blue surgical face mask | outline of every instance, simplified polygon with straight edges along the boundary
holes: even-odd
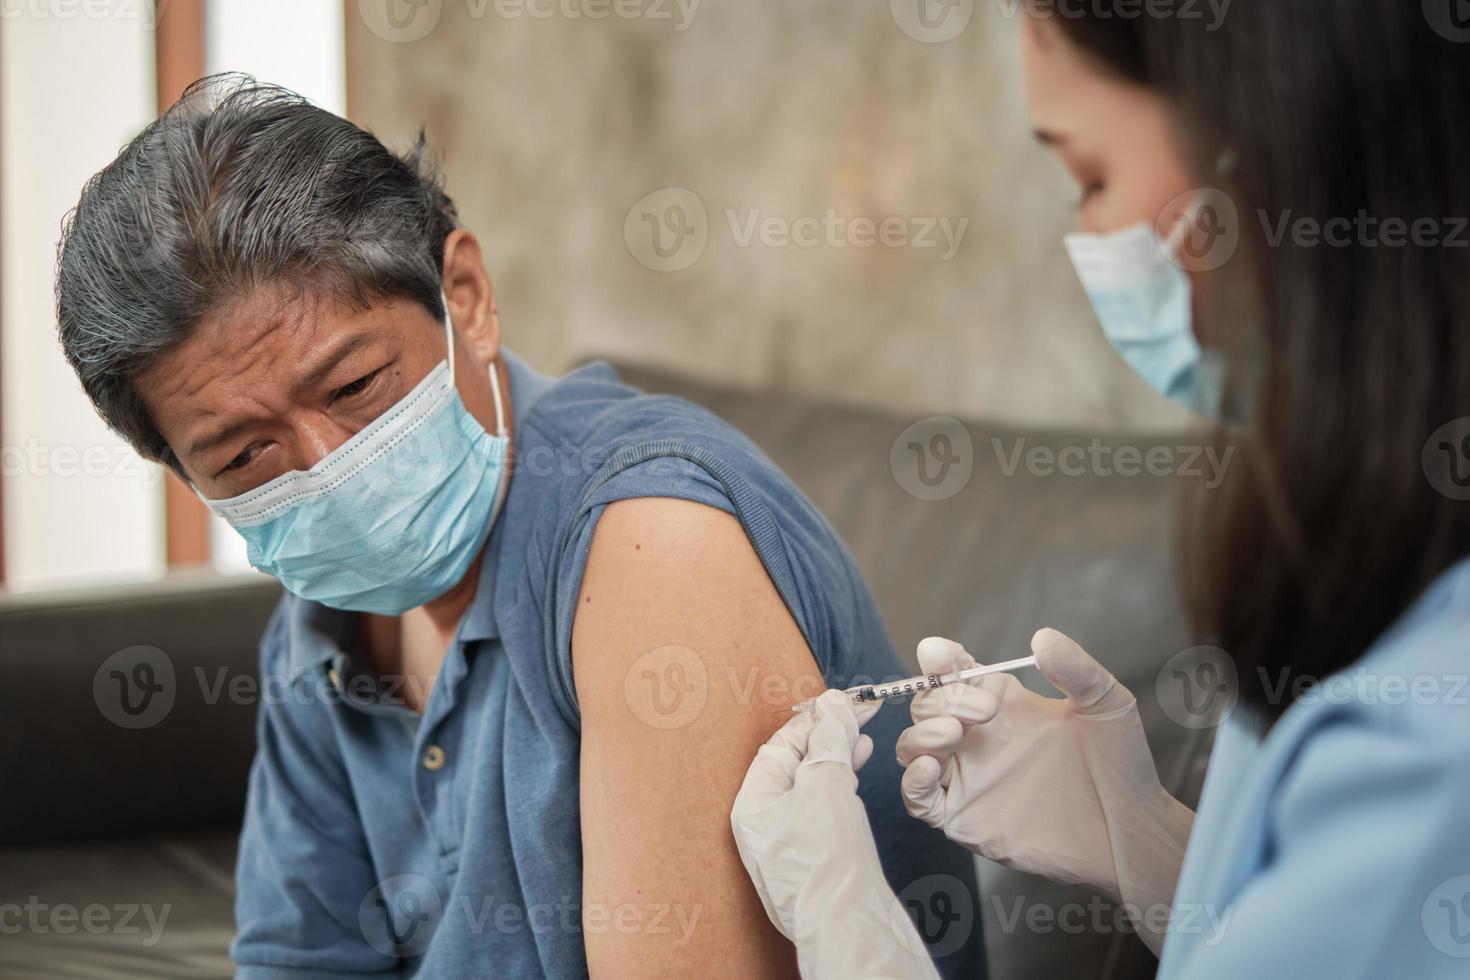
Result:
[[[1085,291],[1110,343],[1145,381],[1160,394],[1207,418],[1219,420],[1225,379],[1222,360],[1212,352],[1202,353],[1192,327],[1192,291],[1189,277],[1173,258],[1190,226],[1189,219],[1180,222],[1167,241],[1161,240],[1151,224],[1142,223],[1106,235],[1076,233],[1066,236],[1065,243]]]
[[[445,593],[461,581],[478,555],[503,502],[508,438],[498,378],[493,363],[489,373],[495,405],[498,432],[492,437],[465,408],[454,382],[454,340],[445,302],[448,355],[407,396],[308,470],[289,472],[253,490],[226,500],[205,500],[207,507],[230,523],[246,541],[251,565],[278,578],[291,593],[339,609],[399,615]]]

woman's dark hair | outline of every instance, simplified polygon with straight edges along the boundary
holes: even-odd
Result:
[[[1290,706],[1298,682],[1320,680],[1355,663],[1438,575],[1470,552],[1470,501],[1455,499],[1470,423],[1441,447],[1436,430],[1470,413],[1470,131],[1464,123],[1463,94],[1470,91],[1470,44],[1418,3],[1401,0],[1241,0],[1220,19],[1148,16],[1149,4],[1059,1],[1031,7],[1105,70],[1160,91],[1177,115],[1202,175],[1209,175],[1222,149],[1233,150],[1237,165],[1224,187],[1238,209],[1242,244],[1225,271],[1243,277],[1258,309],[1233,349],[1230,389],[1242,401],[1244,429],[1230,437],[1239,450],[1223,487],[1193,495],[1184,509],[1181,566],[1185,602],[1196,628],[1232,655],[1240,674],[1242,702],[1269,726]],[[1276,234],[1283,222],[1352,223],[1334,242]],[[1390,235],[1389,220],[1401,223],[1424,233]]]
[[[178,467],[135,388],[135,378],[186,337],[204,315],[260,287],[334,295],[361,309],[390,295],[412,298],[441,318],[440,283],[445,240],[458,219],[432,165],[423,135],[405,156],[394,155],[370,133],[285,89],[238,74],[222,74],[195,81],[172,107],[123,148],[118,157],[88,181],[62,228],[56,285],[59,331],[64,352],[102,418],[145,456]]]

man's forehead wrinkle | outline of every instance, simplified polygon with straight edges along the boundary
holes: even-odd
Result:
[[[333,345],[333,341],[354,327],[364,333],[382,334],[394,326],[391,313],[371,308],[344,316],[341,301],[328,295],[257,291],[253,295],[225,301],[204,317],[181,345],[147,371],[148,401],[161,413],[196,434],[207,425],[246,416],[266,418],[281,410],[299,377]]]
[[[200,323],[198,331],[153,372],[153,385],[159,400],[193,402],[190,412],[200,418],[216,417],[219,413],[205,407],[206,398],[199,397],[207,388],[223,386],[254,373],[269,380],[277,362],[288,366],[300,357],[295,349],[304,330],[313,332],[318,319],[276,303],[241,303],[220,308]],[[237,403],[245,392],[232,392],[230,398]],[[247,387],[257,389],[262,385],[253,383]]]
[[[275,345],[278,339],[307,341],[329,324],[328,316],[335,306],[330,298],[311,292],[281,286],[271,289],[264,288],[220,305],[208,319],[207,328],[212,336],[216,353],[228,354],[235,349],[250,350],[263,344]]]
[[[226,383],[255,372],[264,362],[268,372],[270,363],[279,359],[282,352],[279,348],[269,344],[257,343],[236,354],[208,359],[198,365],[191,375],[195,382],[189,388],[187,394],[192,397],[207,386]]]
[[[217,322],[206,327],[208,339],[198,350],[198,356],[184,358],[175,389],[186,397],[194,397],[206,386],[234,379],[257,368],[263,360],[268,361],[281,357],[282,352],[279,341],[278,323],[247,320],[243,322]]]

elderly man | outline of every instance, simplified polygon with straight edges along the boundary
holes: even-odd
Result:
[[[504,349],[499,309],[476,236],[462,227],[420,144],[400,158],[361,129],[283,90],[231,76],[202,80],[88,183],[63,232],[57,302],[63,348],[102,417],[146,456],[169,465],[247,540],[251,562],[287,587],[261,645],[261,671],[278,694],[262,705],[238,867],[239,976],[311,978],[404,971],[430,976],[774,976],[794,973],[793,950],[767,920],[731,840],[728,812],[750,759],[798,701],[830,685],[901,674],[869,594],[835,534],[802,496],[743,436],[691,404],[637,393],[600,364],[557,379],[539,375]],[[891,708],[870,726],[880,747],[862,785],[890,884],[921,899],[966,892],[974,880],[968,856],[902,813],[891,742],[905,716]],[[912,903],[946,973],[982,969],[976,920]]]

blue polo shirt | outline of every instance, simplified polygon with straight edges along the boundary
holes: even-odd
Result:
[[[371,973],[436,978],[585,976],[584,929],[633,929],[687,938],[698,911],[648,905],[589,910],[584,928],[579,803],[579,709],[573,684],[570,639],[580,584],[597,519],[612,501],[640,497],[679,498],[714,506],[738,518],[830,684],[840,686],[903,675],[873,602],[844,547],[810,503],[746,438],[708,413],[678,398],[647,396],[623,384],[605,364],[549,380],[507,353],[515,422],[515,469],[505,506],[486,547],[478,585],[420,717],[405,706],[401,685],[374,676],[361,654],[355,615],[284,595],[261,643],[262,700],[237,872],[237,937],[231,950],[241,978],[330,978]],[[861,786],[889,881],[909,908],[946,976],[985,976],[971,856],[903,812],[892,743],[907,721],[906,707],[890,705],[867,727],[877,746]],[[628,800],[629,807],[678,806],[679,800]]]

